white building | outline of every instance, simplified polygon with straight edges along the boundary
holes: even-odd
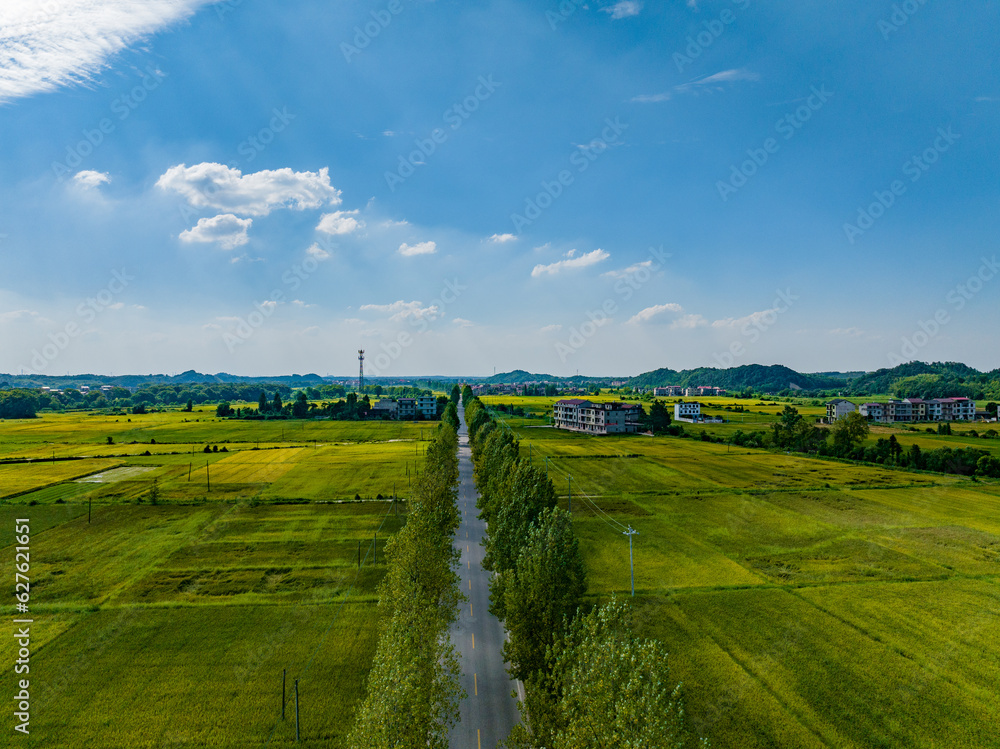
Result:
[[[827,404],[827,419],[828,423],[832,423],[844,417],[848,414],[858,410],[856,405],[849,401],[842,399],[835,399]]]
[[[692,422],[700,421],[702,417],[701,412],[701,404],[697,402],[674,403],[674,420]]]
[[[868,403],[860,405],[860,412],[866,419],[873,421],[886,421],[888,412],[886,404],[880,403]]]

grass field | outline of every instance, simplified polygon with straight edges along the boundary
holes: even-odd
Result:
[[[509,420],[536,466],[547,466],[565,508],[570,494],[593,599],[630,594],[629,547],[623,528],[633,526],[637,622],[642,633],[662,640],[670,651],[673,676],[685,683],[690,721],[716,747],[1000,747],[995,721],[1000,708],[1000,558],[1000,483],[879,469],[680,439],[642,436],[592,437],[541,427],[538,419]]]
[[[13,519],[31,519],[32,710],[31,735],[20,744],[43,747],[230,747],[294,745],[293,706],[288,702],[288,720],[280,722],[282,669],[287,669],[289,701],[293,679],[299,678],[303,746],[343,747],[375,648],[376,586],[381,578],[385,542],[405,523],[405,505],[374,498],[408,495],[408,482],[436,425],[403,423],[344,422],[218,422],[205,416],[175,412],[147,417],[112,417],[69,414],[0,423],[0,457],[115,455],[78,460],[0,465],[0,520],[8,530],[0,538],[0,565],[7,571],[14,567]],[[0,638],[0,661],[11,664],[17,656],[13,639]],[[6,680],[3,696],[13,703],[13,680]],[[205,444],[227,448],[225,452],[203,452]],[[154,484],[160,497],[151,505]]]

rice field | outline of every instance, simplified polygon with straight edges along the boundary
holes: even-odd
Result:
[[[716,747],[1000,747],[995,721],[1000,704],[1000,502],[1000,483],[852,465],[681,439],[640,436],[593,437],[541,427],[539,419],[508,420],[522,442],[522,454],[550,472],[565,509],[571,501],[593,601],[630,594],[629,542],[621,531],[634,527],[635,612],[639,631],[662,640],[669,648],[672,677],[684,682],[691,724]]]
[[[291,692],[293,680],[299,678],[303,746],[343,747],[375,648],[376,587],[382,576],[385,543],[405,522],[405,502],[379,501],[376,495],[405,497],[424,445],[420,425],[364,422],[314,422],[303,427],[275,422],[245,422],[232,426],[197,415],[172,413],[141,417],[91,417],[79,414],[49,415],[33,422],[0,422],[0,457],[106,455],[80,460],[0,465],[0,522],[12,529],[14,517],[31,519],[32,731],[20,744],[41,747],[230,747],[295,745]],[[15,541],[8,532],[0,538],[0,566],[12,569]],[[12,638],[0,638],[0,659],[9,664],[16,657]],[[287,718],[281,721],[281,670],[287,669]],[[430,439],[435,425],[423,424],[423,435]]]

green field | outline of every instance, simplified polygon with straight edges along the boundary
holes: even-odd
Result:
[[[0,520],[7,529],[0,543],[3,570],[14,569],[13,519],[31,519],[32,710],[31,735],[20,744],[43,747],[236,747],[295,744],[291,701],[286,722],[280,722],[282,669],[287,669],[289,701],[294,678],[299,678],[303,746],[342,747],[376,647],[376,587],[381,577],[385,542],[405,521],[405,504],[378,499],[408,496],[408,483],[435,425],[371,422],[226,422],[175,412],[144,417],[115,417],[69,414],[0,423],[0,454],[9,458],[91,456],[86,459],[0,465]],[[0,640],[0,659],[9,665],[17,657],[13,639]],[[7,680],[3,694],[13,703],[13,680]],[[206,443],[227,451],[203,453]],[[376,532],[379,563],[373,559]],[[358,569],[359,547],[365,563]]]
[[[594,600],[629,593],[629,557],[624,525],[640,531],[634,542],[637,620],[643,633],[667,643],[674,677],[684,682],[692,725],[719,747],[1000,747],[995,725],[1000,703],[1000,484],[956,477],[880,469],[675,438],[639,436],[593,437],[549,429],[536,419],[507,420],[522,441],[522,453],[549,470],[565,507],[572,488],[572,506]]]

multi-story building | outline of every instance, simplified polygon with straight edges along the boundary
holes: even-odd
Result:
[[[654,397],[672,397],[684,395],[684,388],[680,386],[667,386],[663,387],[654,388]]]
[[[912,415],[912,404],[907,401],[890,400],[886,404],[886,420],[892,422],[908,422],[913,420]]]
[[[844,399],[835,399],[827,404],[827,422],[832,423],[852,412],[856,412],[858,410],[857,406],[853,403]]]
[[[674,403],[674,420],[683,421],[695,422],[701,420],[701,404],[697,402]]]
[[[371,414],[374,416],[393,420],[398,418],[399,408],[398,403],[390,399],[380,399],[371,407]]]
[[[416,407],[417,413],[425,419],[437,419],[437,398],[432,395],[428,396],[421,396],[416,399]]]
[[[934,399],[927,402],[928,412],[928,419],[935,421],[973,421],[975,417],[975,401],[964,397]]]
[[[412,420],[416,418],[417,409],[416,406],[416,399],[412,398],[399,398],[397,401],[397,417],[402,420]]]
[[[917,398],[904,399],[911,405],[911,416],[913,421],[923,421],[927,420],[928,413],[927,404],[924,400]]]
[[[595,434],[634,433],[638,430],[639,405],[614,402],[596,403],[582,399],[564,399],[554,403],[554,424],[556,428]]]
[[[878,421],[883,422],[887,420],[887,411],[886,404],[880,403],[867,403],[861,405],[859,411],[864,417],[871,421]]]

